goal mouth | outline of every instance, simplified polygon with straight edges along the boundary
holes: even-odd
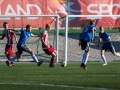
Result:
[[[34,34],[41,35],[41,34],[43,31],[46,25],[47,24],[51,24],[51,29],[52,29],[50,33],[50,43],[58,52],[58,42],[59,24],[58,26],[59,22],[59,16],[57,15],[1,15],[0,18],[0,22],[2,23],[7,22],[8,24],[8,28],[11,29],[21,30],[21,29],[25,30],[26,29],[26,25],[29,24],[32,26],[32,31],[30,31]],[[42,49],[41,42],[40,38],[38,37],[31,37],[27,39],[26,44],[28,47],[32,49],[38,58],[45,59],[49,60],[48,56],[44,54],[42,53],[44,53]],[[31,55],[25,52],[24,51],[23,56],[19,61],[31,61]],[[5,60],[6,56],[5,57],[4,52],[0,52],[1,54],[1,60]],[[0,42],[2,43],[0,43],[2,47],[4,47],[6,43],[6,41],[4,40],[2,41]],[[0,27],[2,31],[3,29],[3,24],[0,24]],[[16,49],[16,45],[14,45],[14,51],[18,50]],[[19,33],[16,33],[18,38],[19,41]],[[58,55],[56,58],[56,62],[58,62]],[[1,51],[5,51],[4,48],[1,48]],[[51,22],[52,20],[52,24]],[[2,32],[1,33],[2,35]]]
[[[120,42],[118,41],[119,39],[119,35],[118,35],[119,31],[120,23],[119,24],[120,20],[120,15],[67,15],[65,21],[65,44],[64,48],[65,46],[64,53],[64,59],[66,62],[69,61],[80,61],[82,60],[83,52],[85,52],[81,50],[78,44],[79,38],[79,33],[81,33],[84,28],[89,25],[89,21],[95,19],[96,21],[97,30],[95,31],[97,32],[94,40],[94,43],[91,43],[91,48],[92,56],[90,53],[89,60],[90,61],[101,61],[101,58],[99,52],[100,54],[100,47],[98,50],[97,46],[99,29],[97,29],[101,26],[103,26],[105,29],[106,32],[107,30],[110,34],[111,35],[112,33],[111,40],[112,38],[114,45],[115,43],[115,47],[119,52],[118,47],[119,46],[116,46],[117,42]],[[108,55],[110,57],[105,57],[110,61],[114,60],[116,59],[117,61],[117,57],[113,57]],[[109,54],[109,52],[105,53],[108,54]],[[116,34],[112,34],[113,33],[111,32],[115,33]],[[118,33],[116,33],[114,32],[118,32]],[[116,37],[117,39],[114,38]]]

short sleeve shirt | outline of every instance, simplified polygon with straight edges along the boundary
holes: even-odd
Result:
[[[110,35],[106,32],[102,33],[99,33],[99,37],[101,38],[103,42],[108,41],[110,39]],[[106,47],[113,46],[112,42],[110,41],[110,42],[105,43],[102,45]]]
[[[29,37],[34,35],[32,33],[27,31],[28,30],[19,30],[18,32],[20,33],[20,37],[18,43],[18,45],[24,45],[26,41],[28,38]]]

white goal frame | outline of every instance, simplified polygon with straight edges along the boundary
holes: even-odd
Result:
[[[56,45],[55,49],[57,50],[56,63],[58,63],[58,58],[59,44],[59,16],[57,15],[0,15],[0,18],[5,18],[14,17],[55,17],[56,18],[55,22],[56,21],[55,27],[57,28],[55,28],[56,32],[56,38],[55,36],[56,40],[55,47]],[[53,18],[53,19],[54,19],[55,18]],[[38,26],[38,28],[39,28],[39,27]]]
[[[93,17],[99,17],[97,18],[104,17],[120,17],[120,15],[67,15],[65,21],[65,41],[64,54],[64,58],[66,65],[67,63],[67,58],[68,60],[67,56],[68,57],[67,51],[68,53],[68,19],[71,17],[90,17],[94,19],[97,19]]]

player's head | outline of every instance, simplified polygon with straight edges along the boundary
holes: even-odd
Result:
[[[46,24],[45,30],[46,29],[48,31],[50,31],[50,24]]]
[[[94,20],[90,20],[90,25],[95,25],[96,21],[97,20],[92,19]]]
[[[9,23],[5,22],[3,24],[4,29],[8,29],[8,24]]]
[[[26,30],[30,32],[31,32],[32,28],[33,27],[29,24],[26,25]]]
[[[103,33],[104,31],[104,27],[102,26],[99,27],[100,33]]]

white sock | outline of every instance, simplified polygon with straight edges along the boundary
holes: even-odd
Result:
[[[104,54],[101,55],[102,60],[106,63],[106,59]]]
[[[84,52],[82,60],[82,62],[83,64],[85,59],[86,53],[86,52]]]
[[[120,53],[116,53],[116,56],[120,57]]]
[[[17,58],[16,54],[15,56],[14,56],[9,60],[11,61],[15,61]]]
[[[86,65],[87,61],[88,61],[89,53],[86,53],[85,58],[84,64]]]
[[[35,54],[31,55],[33,60],[37,63],[39,62],[36,56],[34,55]]]

